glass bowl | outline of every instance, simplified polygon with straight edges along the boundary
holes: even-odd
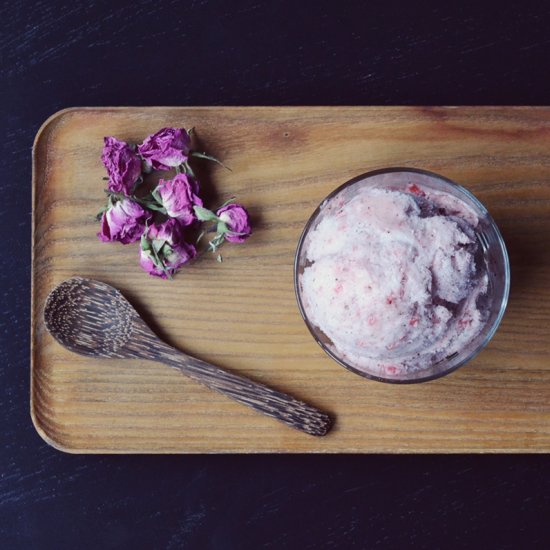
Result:
[[[311,334],[324,351],[341,365],[353,372],[367,378],[387,383],[413,383],[429,381],[448,374],[474,358],[489,342],[499,326],[507,304],[510,285],[510,270],[508,254],[501,234],[494,221],[486,209],[474,195],[463,187],[444,177],[424,170],[409,168],[388,168],[369,172],[354,178],[340,186],[327,196],[313,213],[306,225],[299,240],[295,257],[294,272],[295,291],[300,312]],[[379,188],[407,189],[412,183],[435,192],[451,195],[466,204],[477,216],[479,220],[475,231],[488,276],[487,292],[484,296],[486,320],[480,332],[457,351],[446,357],[434,360],[424,368],[414,369],[395,374],[386,372],[382,373],[364,365],[359,365],[348,358],[344,358],[327,335],[309,319],[308,308],[303,298],[302,277],[304,270],[312,264],[308,256],[308,248],[311,234],[331,208],[326,207],[339,201],[338,208],[344,202],[353,197],[356,191],[364,186],[371,186]]]

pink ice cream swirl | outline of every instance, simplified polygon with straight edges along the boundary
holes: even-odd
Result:
[[[486,293],[488,277],[474,229],[478,222],[474,212],[457,198],[412,186],[405,190],[394,190],[365,186],[348,196],[340,192],[324,206],[319,222],[309,233],[304,245],[307,251],[307,265],[300,279],[302,302],[310,322],[321,330],[332,343],[328,346],[335,354],[360,370],[384,377],[398,377],[407,372],[423,369],[459,350],[482,330],[487,315],[478,298]]]

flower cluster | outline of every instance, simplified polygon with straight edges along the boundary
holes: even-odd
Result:
[[[215,253],[224,242],[242,243],[251,235],[251,228],[248,214],[245,208],[230,200],[214,211],[205,208],[200,195],[199,183],[189,163],[190,159],[194,157],[218,161],[207,154],[194,151],[192,147],[191,131],[175,128],[164,128],[148,137],[138,146],[110,137],[105,137],[101,159],[107,171],[107,203],[97,216],[102,225],[98,235],[100,241],[127,244],[140,241],[140,266],[151,275],[170,279],[180,267],[197,256],[196,245],[205,234],[214,233],[207,247]],[[164,171],[175,170],[170,178],[160,179],[154,188],[147,187],[146,176],[153,171]],[[192,231],[199,232],[198,238],[191,239]],[[216,258],[221,261],[219,253]]]

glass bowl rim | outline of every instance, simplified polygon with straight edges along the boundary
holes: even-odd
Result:
[[[503,237],[496,223],[486,208],[475,195],[463,186],[448,178],[437,173],[423,169],[408,167],[389,167],[369,171],[348,180],[337,187],[324,197],[306,222],[297,244],[294,260],[294,290],[299,310],[304,322],[314,339],[326,354],[349,371],[368,379],[391,384],[413,384],[431,381],[448,375],[472,360],[485,348],[493,337],[501,322],[507,306],[509,296],[511,275],[509,257]],[[502,253],[504,266],[504,288],[499,311],[485,337],[473,351],[455,365],[445,370],[423,377],[412,379],[396,379],[379,376],[363,371],[347,363],[330,350],[318,337],[304,309],[299,288],[299,261],[305,239],[324,205],[335,196],[345,189],[361,181],[378,175],[397,172],[402,173],[415,173],[434,178],[454,187],[474,203],[494,230]]]

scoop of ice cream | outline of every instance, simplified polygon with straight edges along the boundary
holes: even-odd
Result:
[[[476,308],[477,297],[487,289],[487,274],[479,255],[479,247],[475,235],[476,215],[455,197],[430,192],[415,185],[404,191],[363,186],[351,196],[338,194],[325,205],[317,225],[311,229],[305,242],[307,263],[300,280],[302,302],[309,320],[330,339],[333,352],[356,367],[378,375],[398,375],[407,370],[425,368],[456,351],[479,332],[483,323],[483,314]]]

